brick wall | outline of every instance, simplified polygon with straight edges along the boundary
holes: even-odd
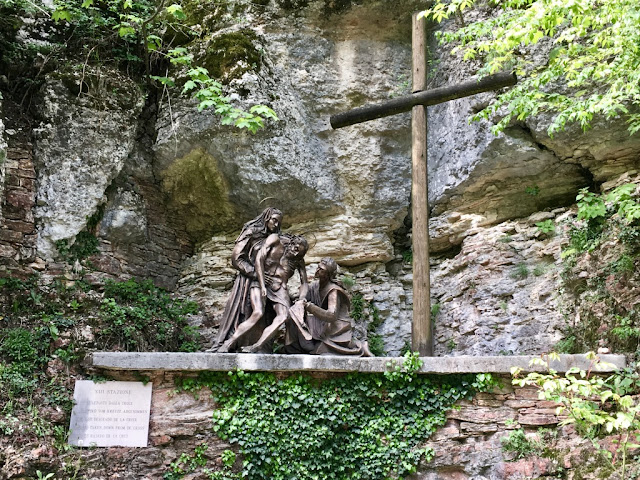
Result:
[[[182,231],[180,219],[167,212],[162,192],[155,184],[132,180],[132,186],[139,191],[144,199],[146,213],[148,218],[148,233],[146,241],[123,248],[103,240],[99,244],[100,253],[89,258],[92,272],[86,275],[89,281],[99,281],[105,277],[123,279],[132,276],[140,278],[152,278],[157,285],[170,290],[174,288],[178,279],[182,262],[193,253],[193,244]],[[46,263],[36,255],[36,225],[33,211],[36,200],[36,175],[31,144],[18,136],[8,138],[7,158],[4,167],[4,190],[0,189],[2,205],[0,211],[0,274],[25,277],[36,272],[44,272],[55,276],[65,274],[71,270],[71,266],[63,263]]]
[[[23,276],[45,266],[36,261],[35,238],[35,224],[33,210],[35,204],[36,178],[31,146],[28,142],[10,139],[5,166],[5,174],[4,195],[2,199],[2,214],[0,218],[0,271]]]
[[[126,246],[113,245],[108,241],[102,239],[99,246],[100,254],[92,256],[89,260],[97,272],[89,275],[89,279],[96,277],[101,277],[100,273],[104,273],[113,278],[123,278],[131,276],[139,278],[151,278],[157,286],[170,290],[174,289],[179,277],[183,261],[193,254],[193,244],[184,232],[184,228],[180,219],[172,215],[166,207],[164,197],[159,187],[152,183],[142,181],[137,179],[129,178],[127,183],[141,195],[144,200],[145,211],[147,219],[147,237],[144,242],[131,244]]]

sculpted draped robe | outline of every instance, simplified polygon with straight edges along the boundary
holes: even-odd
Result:
[[[332,282],[328,284],[325,291],[321,293],[319,282],[315,280],[310,286],[306,299],[323,310],[328,311],[328,302],[331,292],[336,292],[338,296],[336,315],[336,321],[327,322],[312,314],[305,311],[302,303],[296,303],[290,310],[290,318],[287,322],[287,327],[285,341],[285,353],[299,353],[345,355],[368,356],[368,350],[357,340],[353,338],[352,322],[349,314],[350,304],[348,296],[344,289]]]
[[[250,290],[254,281],[256,285],[254,265],[257,253],[265,242],[265,234],[248,231],[243,233],[236,241],[236,248],[241,252],[232,258],[232,263],[239,272],[235,280],[221,320],[216,340],[211,350],[215,352],[233,334],[240,323],[250,316],[252,311],[250,297]],[[254,328],[255,334],[247,334],[243,345],[249,345],[256,342],[259,338],[261,333],[267,325],[267,320],[263,317]]]

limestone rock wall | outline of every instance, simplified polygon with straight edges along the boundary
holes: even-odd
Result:
[[[501,119],[499,111],[494,118],[468,124],[468,119],[487,105],[496,94],[492,92],[453,101],[429,108],[429,169],[430,181],[429,198],[433,216],[430,228],[433,250],[442,251],[460,244],[469,228],[495,224],[507,220],[527,216],[535,212],[572,204],[578,188],[605,182],[638,167],[640,159],[639,135],[630,136],[622,119],[597,120],[586,133],[578,126],[572,125],[550,137],[547,131],[552,122],[551,114],[541,114],[522,122],[515,122],[502,133],[494,135],[490,128]],[[429,84],[432,88],[468,79],[478,67],[477,63],[463,61],[460,54],[451,55],[448,47],[439,46],[433,38],[429,49],[433,59]],[[543,41],[526,52],[532,64],[546,62],[544,54],[551,48],[551,42]],[[468,22],[492,15],[491,7],[466,13]],[[439,27],[448,30],[459,28],[459,22],[452,20]]]
[[[0,198],[4,198],[4,189],[6,169],[6,156],[7,144],[4,138],[4,132],[5,128],[2,120],[0,117]],[[2,111],[2,103],[0,100],[0,111]],[[0,203],[0,216],[2,207]]]
[[[552,212],[541,212],[521,221],[513,221],[486,228],[464,239],[461,250],[453,259],[438,259],[432,275],[432,292],[437,354],[509,355],[551,351],[562,336],[561,331],[564,324],[562,302],[560,296],[561,246],[567,241],[559,226],[557,234],[549,236],[542,233],[535,224],[546,219],[554,219],[566,210],[559,209]]]
[[[57,255],[55,241],[72,239],[86,227],[87,219],[93,215],[103,199],[106,189],[121,170],[133,147],[137,124],[136,119],[142,107],[141,96],[137,86],[125,77],[114,72],[99,72],[87,76],[86,80],[77,78],[79,74],[51,75],[41,90],[42,100],[39,106],[43,123],[36,129],[35,158],[37,163],[38,181],[36,216],[38,223],[38,250],[43,259],[52,260]],[[73,89],[79,83],[85,89],[85,82],[89,84],[93,95],[83,95]]]
[[[409,33],[406,22],[413,4],[399,1],[395,13],[381,13],[375,1],[319,16],[319,2],[311,2],[292,18],[266,15],[268,28],[257,33],[265,52],[261,72],[239,78],[235,84],[249,85],[250,94],[240,102],[266,101],[282,114],[282,121],[253,137],[251,145],[263,150],[257,161],[240,133],[220,139],[223,129],[213,120],[179,106],[178,121],[170,125],[166,111],[159,116],[158,165],[185,162],[193,155],[204,157],[227,182],[231,204],[216,210],[246,220],[259,212],[242,207],[256,205],[249,198],[277,196],[290,231],[311,235],[313,247],[308,256],[310,274],[320,257],[331,254],[356,281],[352,291],[377,307],[385,320],[379,329],[388,352],[396,355],[409,341],[412,303],[411,274],[401,257],[408,252],[405,235],[403,222],[409,212],[409,148],[400,138],[408,138],[408,116],[399,116],[330,132],[325,122],[330,114],[396,95],[409,70]],[[559,216],[562,208],[572,204],[579,189],[638,166],[637,141],[613,123],[595,126],[593,132],[570,131],[551,140],[545,133],[551,119],[543,117],[516,124],[497,136],[490,132],[491,121],[468,124],[468,117],[490,99],[490,93],[429,108],[430,233],[432,251],[445,254],[432,262],[432,301],[434,305],[436,350],[440,354],[532,353],[551,349],[561,336],[562,317],[557,299],[559,254],[563,236],[552,239],[541,236],[534,223]],[[234,272],[224,260],[238,231],[206,241],[186,266],[179,290],[201,299],[214,319],[220,316]],[[472,69],[443,50],[434,50],[436,58],[429,85],[440,86],[466,79]],[[281,185],[275,177],[294,186],[295,196],[274,193]],[[377,20],[385,23],[385,32],[370,31]],[[231,175],[226,151],[236,153]],[[279,93],[271,98],[263,91],[272,87]],[[283,141],[296,147],[289,150],[279,147]],[[317,205],[310,210],[305,206],[308,199]],[[508,220],[529,216],[523,223]],[[301,171],[308,173],[299,185]],[[268,75],[281,79],[274,84]]]
[[[477,228],[463,240],[460,251],[454,257],[436,256],[432,257],[431,276],[432,311],[436,355],[492,355],[533,354],[551,350],[562,337],[565,306],[559,293],[562,283],[561,246],[567,243],[567,227],[562,225],[563,214],[571,212],[564,208],[537,213],[521,221],[504,222],[495,226]],[[360,295],[367,305],[373,305],[384,322],[375,332],[381,335],[388,355],[398,355],[410,344],[413,296],[411,266],[399,255],[392,262],[370,262],[359,266],[341,267],[339,276],[351,278],[350,295]],[[202,298],[207,314],[213,318],[220,318],[235,272],[230,264],[231,243],[235,236],[213,237],[188,263],[179,284],[179,292],[193,298]],[[557,232],[553,235],[543,234],[535,223],[558,219]],[[307,269],[310,279],[315,271],[317,263],[311,263]],[[373,321],[371,309],[367,306],[365,322]],[[360,336],[365,336],[362,325],[356,325]],[[294,276],[291,291],[294,295],[297,287]]]
[[[189,46],[190,52],[224,81],[233,105],[247,109],[259,102],[271,106],[280,117],[254,135],[222,123],[210,110],[197,111],[195,102],[174,92],[143,95],[136,82],[110,69],[50,73],[36,97],[37,117],[20,140],[9,138],[5,171],[0,239],[4,270],[31,272],[45,270],[55,275],[69,273],[74,262],[63,259],[56,242],[72,246],[82,232],[97,238],[98,252],[76,265],[93,284],[105,278],[150,277],[158,284],[188,295],[204,306],[210,327],[214,330],[234,277],[227,258],[241,226],[270,204],[285,211],[284,230],[307,235],[312,246],[307,258],[310,274],[321,257],[331,255],[356,282],[351,291],[377,307],[384,321],[378,329],[390,354],[399,353],[409,338],[412,305],[411,274],[406,264],[410,253],[410,141],[408,113],[334,131],[328,126],[329,115],[409,92],[411,13],[425,6],[414,0],[356,2],[238,2],[238,11],[219,3],[188,10],[189,20],[207,33]],[[551,138],[545,132],[551,120],[543,115],[512,126],[496,137],[490,132],[491,121],[467,124],[468,116],[489,102],[490,93],[429,108],[430,231],[432,252],[442,254],[431,263],[438,354],[533,352],[547,349],[557,340],[559,315],[552,291],[556,286],[560,241],[536,237],[535,218],[554,218],[570,205],[580,187],[597,186],[639,166],[640,143],[618,120],[595,124],[589,133],[570,129]],[[466,80],[473,68],[434,45],[430,87]],[[529,269],[527,277],[516,278],[518,269]],[[26,24],[20,38],[29,38]]]
[[[259,213],[262,200],[285,211],[285,225],[314,236],[317,255],[330,254],[346,265],[375,261],[388,261],[393,258],[392,232],[400,226],[407,213],[410,179],[410,139],[407,115],[333,132],[327,122],[330,115],[367,102],[383,101],[396,91],[410,61],[410,37],[406,34],[412,2],[400,2],[399,12],[385,10],[380,2],[354,6],[343,15],[321,10],[322,2],[311,2],[309,6],[292,13],[272,8],[256,20],[263,25],[248,24],[253,36],[236,26],[237,33],[250,37],[261,53],[259,66],[231,83],[247,94],[236,96],[236,103],[246,108],[255,103],[266,103],[277,112],[280,119],[254,135],[225,126],[209,111],[197,112],[190,101],[178,100],[162,105],[159,113],[155,171],[176,208],[187,217],[187,227],[197,240],[208,240],[213,233],[238,229],[244,222]],[[206,188],[197,188],[197,180],[203,177],[209,179]]]
[[[39,95],[39,122],[33,132],[23,120],[16,105],[6,102],[5,109],[10,128],[5,131],[8,141],[6,154],[3,202],[0,232],[3,270],[23,275],[44,271],[52,275],[70,275],[75,259],[59,247],[69,248],[80,242],[79,232],[97,243],[97,253],[89,251],[89,264],[83,265],[86,279],[93,283],[109,278],[153,278],[156,284],[169,289],[174,289],[183,260],[193,252],[193,243],[184,232],[184,226],[180,219],[168,213],[164,196],[154,179],[151,167],[152,161],[145,146],[156,136],[152,128],[153,108],[146,107],[137,85],[117,72],[110,71],[86,72],[86,87],[91,93],[73,90],[79,80],[76,74],[60,72],[49,76]]]

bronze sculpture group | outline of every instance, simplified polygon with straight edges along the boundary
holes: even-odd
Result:
[[[235,243],[231,258],[233,267],[238,271],[232,290],[224,311],[217,337],[211,350],[220,353],[234,352],[257,353],[270,353],[274,342],[284,324],[285,328],[284,353],[326,354],[372,356],[366,343],[354,339],[349,310],[350,305],[348,293],[336,281],[337,265],[333,259],[325,258],[321,260],[312,283],[308,283],[304,260],[308,247],[307,241],[300,235],[284,234],[280,231],[283,217],[282,212],[276,208],[269,207],[258,216],[245,224]],[[298,300],[292,303],[287,286],[289,279],[298,271],[301,283]]]

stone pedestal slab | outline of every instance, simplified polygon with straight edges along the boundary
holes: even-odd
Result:
[[[200,371],[230,371],[238,369],[245,371],[270,371],[291,372],[298,371],[321,372],[366,372],[375,373],[391,370],[397,365],[402,365],[404,357],[373,357],[369,358],[338,356],[242,354],[158,352],[147,353],[123,352],[94,352],[93,357],[93,365],[100,368],[120,370]],[[511,367],[520,367],[527,371],[545,371],[540,365],[529,366],[530,361],[540,356],[457,356],[455,357],[422,357],[421,374],[490,373],[510,373]],[[550,367],[559,372],[564,372],[573,367],[589,369],[592,362],[580,353],[575,355],[560,355],[559,361],[551,361]],[[625,356],[621,355],[601,355],[600,372],[610,372],[626,366]]]

